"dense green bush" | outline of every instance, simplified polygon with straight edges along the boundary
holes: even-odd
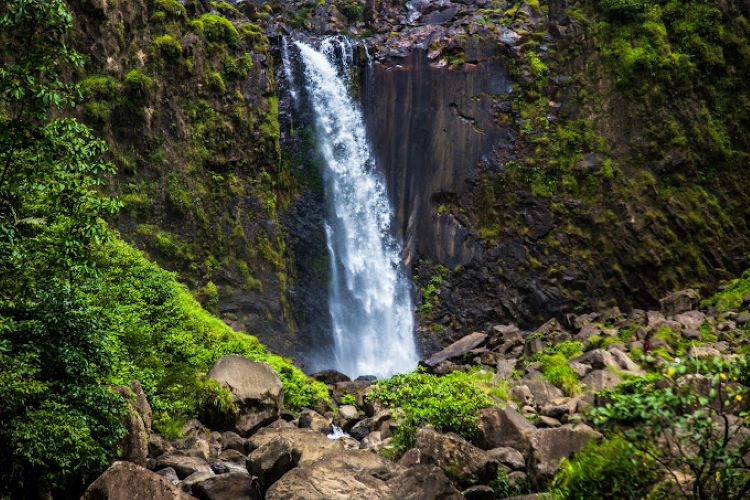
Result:
[[[722,290],[710,298],[703,302],[703,306],[715,306],[721,311],[725,311],[738,308],[743,304],[744,298],[750,294],[750,269],[744,272],[740,278],[732,281]]]
[[[236,45],[239,40],[239,34],[237,30],[234,26],[231,21],[220,15],[207,13],[191,21],[190,25],[195,32],[204,36],[211,42],[220,43],[227,43],[230,45]]]
[[[659,478],[655,461],[644,453],[639,451],[626,440],[618,436],[612,438],[590,442],[570,459],[564,460],[559,471],[553,480],[550,489],[555,498],[568,499],[643,498]]]
[[[137,69],[133,69],[126,74],[124,82],[129,95],[140,100],[147,99],[150,95],[154,83],[152,78]]]
[[[367,397],[378,401],[388,407],[401,409],[399,424],[395,438],[396,452],[405,450],[413,444],[416,431],[419,427],[430,425],[439,431],[452,431],[470,439],[477,430],[477,419],[479,410],[493,405],[492,401],[484,391],[474,383],[472,375],[468,373],[455,371],[443,376],[430,375],[420,370],[408,374],[398,375],[379,382]]]

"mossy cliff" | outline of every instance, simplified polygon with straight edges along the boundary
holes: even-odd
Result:
[[[176,272],[205,307],[239,329],[255,332],[276,351],[292,354],[291,337],[277,334],[295,330],[287,300],[288,278],[286,249],[278,215],[289,199],[290,186],[280,160],[278,109],[270,44],[263,32],[271,11],[267,3],[257,9],[246,5],[242,13],[227,2],[126,1],[70,1],[77,24],[76,46],[88,57],[82,82],[86,101],[79,107],[81,116],[108,142],[119,174],[110,189],[125,203],[116,224],[127,238],[165,268]]]

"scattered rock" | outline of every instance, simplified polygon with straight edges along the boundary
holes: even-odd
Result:
[[[485,485],[478,485],[469,488],[463,491],[462,494],[463,498],[469,500],[495,500],[495,494],[494,490],[490,487]]]
[[[334,385],[340,382],[347,382],[351,381],[350,377],[340,372],[333,370],[325,370],[312,374],[311,377],[328,385]]]
[[[614,387],[622,382],[622,378],[618,375],[610,370],[604,369],[595,370],[586,375],[581,381],[581,383],[592,389],[596,392]]]
[[[176,472],[173,468],[169,467],[168,468],[162,469],[156,472],[159,475],[163,477],[171,483],[175,484],[179,483],[179,478],[176,473]]]
[[[702,359],[717,357],[721,357],[721,353],[716,349],[712,347],[708,346],[691,346],[687,353],[687,356]]]
[[[416,465],[391,478],[387,483],[390,489],[390,498],[396,500],[420,500],[427,499],[458,500],[462,498],[461,494],[440,468],[433,465]]]
[[[501,359],[497,362],[496,369],[496,374],[497,378],[503,379],[507,379],[512,377],[515,368],[518,360],[511,358],[507,359]]]
[[[315,410],[305,409],[301,413],[299,417],[298,424],[300,428],[308,428],[318,432],[322,432],[326,433],[330,432],[332,423],[331,419],[325,417],[314,411]]]
[[[247,469],[250,474],[259,478],[261,488],[265,491],[282,476],[297,465],[301,456],[300,450],[295,448],[292,442],[281,436],[276,436],[269,441],[252,452],[248,457],[246,463]]]
[[[161,500],[185,500],[192,499],[192,496],[182,491],[165,478],[136,464],[122,461],[116,461],[88,487],[82,496],[82,500],[129,500],[138,499]]]
[[[535,482],[539,482],[552,477],[557,470],[562,459],[570,456],[581,449],[588,441],[598,438],[602,435],[583,423],[575,427],[567,425],[559,428],[540,429],[531,436],[532,458],[530,466]]]
[[[293,454],[299,455],[298,463],[302,464],[317,459],[327,450],[339,446],[338,441],[330,440],[323,434],[310,429],[288,428],[269,428],[267,427],[260,430],[249,438],[249,444],[253,450],[257,449],[267,444],[275,438],[281,436],[290,442],[293,450]]]
[[[235,472],[229,472],[229,473],[218,475],[193,484],[192,489],[192,493],[201,500],[262,500],[262,494],[256,479],[246,474]]]
[[[693,289],[688,289],[671,293],[660,300],[661,310],[665,317],[671,318],[678,314],[695,309],[698,305],[700,298],[699,293]]]
[[[514,470],[524,470],[526,466],[524,457],[522,453],[514,448],[506,447],[499,447],[487,451],[487,455],[492,459],[497,461],[497,462]]]
[[[192,488],[195,484],[206,480],[215,476],[215,473],[211,470],[207,471],[201,471],[195,472],[191,474],[185,478],[180,482],[180,486],[182,490],[188,492],[192,492]]]
[[[511,447],[525,454],[530,448],[529,438],[538,430],[520,414],[508,406],[504,409],[494,408],[488,408],[481,411],[478,421],[479,430],[475,439],[475,444],[481,448],[487,450],[502,447]]]
[[[423,362],[427,367],[434,367],[445,361],[461,357],[480,345],[487,339],[487,335],[480,332],[474,332],[462,338],[440,351],[432,355],[430,358]]]
[[[181,480],[197,472],[211,472],[211,468],[203,456],[195,456],[195,453],[191,454],[185,451],[176,450],[165,453],[157,458],[155,466],[157,470],[169,467],[173,468]]]
[[[530,379],[532,380],[522,380],[516,383],[519,385],[523,385],[527,387],[532,395],[534,404],[541,406],[555,399],[562,397],[563,395],[562,391],[550,383],[544,380]]]
[[[487,484],[496,477],[497,463],[490,459],[486,453],[462,438],[452,433],[442,434],[429,427],[417,430],[415,446],[421,453],[421,462],[438,465],[453,481],[464,487],[480,484]]]
[[[560,421],[554,418],[542,415],[538,416],[538,427],[543,428],[556,428],[562,425]]]

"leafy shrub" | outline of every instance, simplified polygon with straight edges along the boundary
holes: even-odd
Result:
[[[378,382],[368,397],[392,408],[400,408],[399,426],[394,437],[397,452],[412,446],[417,428],[429,425],[442,432],[452,431],[470,439],[477,430],[477,417],[480,409],[492,406],[492,401],[473,381],[471,374],[456,371],[443,376],[430,375],[420,370],[408,374],[398,375]]]
[[[155,12],[154,16],[155,20],[160,20],[173,19],[177,20],[187,18],[187,13],[185,7],[178,0],[156,0],[155,5]]]
[[[643,498],[659,478],[655,461],[644,453],[637,450],[631,443],[619,436],[613,438],[590,442],[579,452],[569,459],[564,460],[559,471],[554,478],[550,488],[555,498],[568,499],[613,498]]]
[[[750,383],[750,361],[745,357],[729,361],[719,359],[705,360],[690,358],[684,362],[665,366],[662,375],[630,380],[614,389],[602,393],[609,403],[592,411],[593,422],[607,431],[621,436],[639,451],[653,457],[673,485],[685,497],[694,496],[700,498],[744,498],[750,489],[750,478],[744,458],[750,451],[750,418],[745,401]],[[685,491],[686,485],[677,478],[680,473],[693,478],[691,491]]]
[[[107,75],[91,75],[81,81],[80,85],[86,98],[95,98],[107,100],[110,100],[117,96],[120,89],[120,83],[114,78]]]
[[[207,13],[193,20],[190,24],[192,29],[197,33],[206,37],[209,41],[217,43],[227,43],[230,45],[236,45],[239,40],[239,34],[237,30],[234,26],[231,21],[220,15]]]
[[[540,367],[543,375],[549,382],[563,390],[566,395],[571,396],[575,395],[581,392],[579,377],[568,364],[567,359],[563,354],[544,354],[540,360]]]
[[[346,393],[348,394],[344,394],[341,398],[341,404],[344,405],[356,405],[356,400],[354,395],[352,394]]]
[[[102,101],[93,101],[88,103],[84,107],[84,111],[87,117],[95,121],[102,122],[107,122],[111,115],[111,107],[109,103]]]
[[[721,311],[725,311],[738,308],[742,305],[744,297],[750,293],[750,268],[744,272],[740,278],[732,281],[722,290],[703,302],[703,306],[714,306]]]

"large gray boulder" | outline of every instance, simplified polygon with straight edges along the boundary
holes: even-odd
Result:
[[[165,478],[136,464],[122,461],[116,461],[88,487],[82,496],[82,500],[129,500],[138,499],[161,500],[185,500],[194,499],[194,497],[182,491]]]
[[[672,318],[678,314],[695,309],[699,304],[700,296],[697,290],[691,289],[687,289],[668,294],[668,295],[660,300],[661,311],[666,318]]]
[[[288,428],[267,428],[262,429],[249,438],[249,445],[252,450],[265,449],[276,438],[281,437],[291,445],[291,452],[296,458],[296,463],[301,464],[313,461],[322,456],[326,450],[340,448],[344,447],[339,440],[333,440],[329,439],[323,434],[310,429]]]
[[[480,345],[487,339],[487,335],[480,332],[475,332],[465,336],[442,350],[434,354],[428,359],[423,362],[427,367],[434,367],[445,361],[461,357]]]
[[[586,375],[581,381],[583,385],[584,385],[596,392],[606,389],[612,388],[622,382],[622,378],[618,375],[610,370],[594,370]]]
[[[456,483],[466,488],[478,484],[486,484],[495,478],[497,473],[498,463],[490,458],[485,451],[478,448],[454,433],[442,434],[429,427],[417,430],[415,447],[420,453],[420,463],[437,465]]]
[[[158,457],[155,464],[155,469],[158,470],[170,467],[174,469],[180,479],[183,479],[197,472],[211,472],[210,466],[203,455],[193,450],[189,451],[175,450],[166,453]]]
[[[462,496],[445,474],[439,467],[432,465],[417,465],[399,473],[387,482],[390,492],[390,498],[394,500],[418,500],[429,499],[452,500],[461,500]]]
[[[301,450],[295,447],[291,441],[281,436],[277,436],[255,450],[249,455],[246,461],[247,470],[251,474],[259,478],[262,489],[265,491],[275,482],[286,473],[297,465],[301,456]]]
[[[509,406],[504,409],[494,408],[488,408],[481,411],[478,421],[479,430],[475,439],[475,444],[481,448],[487,450],[502,447],[511,447],[526,455],[530,448],[530,437],[538,430],[527,419]]]
[[[214,380],[231,392],[234,406],[224,412],[212,407],[206,409],[206,422],[214,429],[234,431],[243,436],[247,436],[259,428],[270,423],[278,418],[283,404],[283,388],[281,380],[271,366],[266,363],[254,361],[239,355],[228,355],[218,359],[208,373],[208,378]]]

